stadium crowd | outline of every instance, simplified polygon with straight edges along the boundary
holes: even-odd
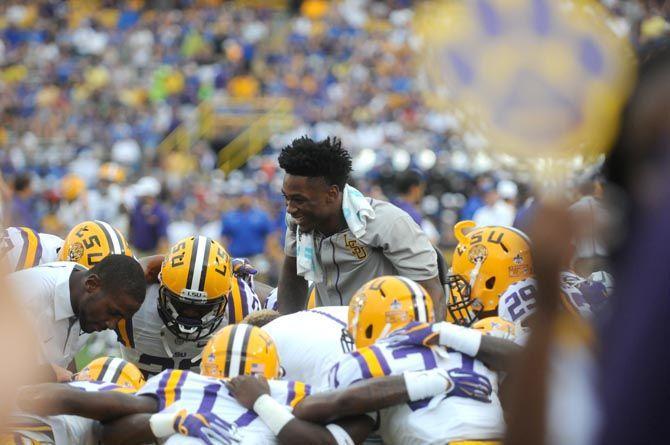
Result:
[[[341,2],[336,6],[317,1],[305,2],[299,14],[291,16],[275,9],[237,7],[234,2],[167,2],[162,9],[149,9],[141,2],[63,2],[43,0],[36,2],[2,2],[0,101],[4,126],[0,130],[4,198],[15,211],[3,211],[8,225],[25,225],[63,236],[76,222],[97,217],[128,231],[131,220],[142,225],[136,211],[136,193],[155,193],[165,215],[157,229],[163,246],[194,227],[218,237],[222,214],[237,207],[239,196],[251,194],[272,227],[259,265],[263,271],[275,271],[285,226],[275,160],[279,149],[299,135],[308,134],[316,139],[339,136],[355,156],[354,184],[369,195],[397,199],[404,194],[402,172],[412,168],[421,173],[426,191],[410,197],[433,242],[447,248],[456,244],[448,229],[459,219],[470,218],[485,199],[499,201],[489,190],[493,187],[508,204],[506,220],[514,221],[510,208],[523,206],[527,199],[526,187],[508,183],[487,156],[470,152],[474,143],[464,143],[453,117],[428,110],[423,104],[411,69],[410,2]],[[207,143],[196,144],[192,152],[159,155],[156,148],[167,134],[185,120],[200,101],[218,94],[240,97],[263,96],[290,96],[294,101],[297,124],[291,132],[273,137],[263,153],[226,179],[215,168],[216,156]],[[667,6],[613,1],[606,2],[621,18],[613,25],[639,42],[668,32]],[[131,242],[144,252],[158,248],[157,240],[137,240],[130,229]],[[160,188],[144,187],[137,183],[144,175],[160,179]],[[95,206],[100,194],[111,194],[118,206]],[[110,161],[121,168],[112,172],[102,164]]]
[[[293,11],[216,1],[68,1],[4,2],[0,7],[0,71],[2,231],[0,235],[0,284],[8,295],[0,313],[18,325],[14,349],[29,371],[12,377],[17,389],[1,403],[0,444],[157,443],[178,444],[291,443],[348,445],[353,443],[528,444],[633,443],[620,418],[627,399],[646,411],[645,398],[626,386],[638,374],[658,377],[657,367],[621,366],[628,355],[644,360],[623,334],[603,337],[619,321],[640,343],[664,337],[639,326],[638,311],[653,319],[667,304],[631,306],[618,289],[635,290],[635,280],[620,271],[637,260],[640,245],[654,254],[642,273],[651,298],[663,294],[658,243],[643,230],[668,201],[646,199],[664,194],[667,140],[663,125],[652,125],[645,100],[668,69],[668,48],[648,44],[670,33],[669,8],[662,2],[602,2],[616,14],[609,27],[642,48],[639,83],[624,114],[621,134],[605,168],[577,177],[563,192],[561,206],[533,195],[528,186],[478,149],[477,138],[460,130],[456,117],[425,106],[412,67],[412,1],[291,1]],[[215,140],[201,140],[185,151],[162,152],[161,143],[173,130],[190,121],[201,101],[216,98],[291,97],[296,125],[270,138],[262,151],[229,175],[218,169]],[[82,366],[75,359],[94,338],[106,345],[100,357]],[[616,394],[595,384],[595,375],[616,387]],[[645,416],[632,416],[631,422],[648,423]],[[651,393],[652,378],[640,382]],[[657,403],[668,393],[649,395]],[[667,111],[667,100],[652,104]]]

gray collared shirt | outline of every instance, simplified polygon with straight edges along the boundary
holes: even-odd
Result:
[[[348,305],[351,298],[358,288],[371,279],[384,275],[400,275],[416,281],[423,281],[436,277],[438,273],[436,253],[427,236],[407,213],[388,202],[367,198],[375,212],[375,219],[367,221],[366,232],[360,239],[356,238],[348,228],[329,237],[314,232],[315,252],[322,269],[324,280],[320,283],[316,283],[316,306]],[[296,257],[296,233],[297,225],[291,216],[287,214],[287,231],[284,251],[287,256]]]

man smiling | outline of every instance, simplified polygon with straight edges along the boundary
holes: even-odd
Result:
[[[287,172],[282,185],[287,207],[287,228],[285,246],[285,258],[279,281],[278,300],[280,313],[288,314],[304,309],[307,298],[307,280],[315,284],[317,306],[347,305],[355,291],[367,281],[382,275],[401,275],[420,283],[431,295],[439,320],[445,316],[444,293],[438,277],[437,255],[426,235],[407,213],[389,203],[366,197],[347,183],[351,169],[351,157],[337,138],[317,142],[304,136],[283,149],[279,157],[279,165]]]

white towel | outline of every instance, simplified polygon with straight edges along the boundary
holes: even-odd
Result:
[[[342,207],[343,214],[349,229],[356,238],[362,237],[366,232],[367,221],[375,218],[375,212],[366,198],[362,193],[353,187],[346,185],[343,192]],[[320,264],[315,255],[315,247],[314,238],[311,233],[301,233],[299,226],[296,233],[297,245],[297,274],[304,277],[305,279],[319,283],[323,281],[323,273]]]

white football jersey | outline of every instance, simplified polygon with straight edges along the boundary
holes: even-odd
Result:
[[[9,418],[9,429],[23,437],[41,444],[70,445],[97,445],[101,444],[102,425],[98,421],[78,416],[64,415],[43,417],[19,413]],[[80,381],[67,383],[69,385],[82,390],[91,392],[104,391],[119,391],[125,393],[135,393],[134,389],[123,387],[118,385],[101,382]]]
[[[279,317],[261,328],[269,333],[277,346],[280,363],[285,372],[285,379],[302,381],[311,384],[314,391],[324,390],[328,389],[328,373],[330,369],[342,356],[346,352],[342,344],[342,330],[347,328],[348,306],[328,306],[299,312]]]
[[[149,285],[143,304],[130,321],[126,320],[119,322],[116,330],[121,346],[122,357],[137,366],[148,377],[167,369],[189,369],[199,372],[200,354],[210,337],[206,337],[195,342],[180,340],[166,328],[158,312],[159,284]],[[231,324],[239,323],[249,313],[259,310],[261,306],[258,298],[244,280],[236,277],[227,306],[228,317],[224,317],[221,327]]]
[[[273,444],[277,443],[276,437],[252,410],[248,410],[241,405],[231,396],[222,379],[212,378],[188,371],[178,370],[167,370],[149,379],[143,388],[138,391],[137,395],[149,395],[157,399],[159,410],[166,413],[175,413],[184,408],[191,413],[213,413],[229,424],[230,441],[221,443],[253,445]],[[306,396],[310,393],[310,387],[302,382],[270,380],[269,384],[272,397],[290,410]],[[180,436],[171,439],[166,443],[181,443]]]
[[[10,271],[16,271],[25,269],[42,264],[58,261],[58,253],[64,244],[64,240],[57,236],[43,233],[39,233],[27,227],[9,227],[0,231],[0,259],[7,261],[8,266]]]
[[[430,348],[411,345],[393,345],[381,340],[373,345],[347,354],[330,370],[330,388],[347,387],[360,380],[386,375],[398,375],[406,371],[416,371],[427,370],[439,367],[455,373],[469,375],[468,380],[473,380],[490,389],[487,402],[462,396],[442,395],[433,398],[392,407],[381,411],[379,432],[385,444],[444,444],[451,441],[481,439],[499,439],[503,437],[505,427],[502,410],[498,396],[498,377],[481,362],[463,354],[436,347]]]
[[[514,324],[515,330],[514,340],[517,344],[524,345],[528,339],[529,331],[527,324],[527,320],[531,314],[535,311],[536,303],[537,281],[533,278],[528,278],[512,284],[505,290],[499,300],[498,312],[498,316],[502,319]]]
[[[591,304],[601,303],[605,301],[612,289],[611,281],[606,275],[604,279],[609,281],[605,282],[596,280],[586,279],[570,271],[565,271],[560,274],[560,291],[561,300],[565,309],[587,320],[593,318],[594,308]],[[535,279],[529,278],[515,283],[509,286],[502,295],[499,300],[498,315],[503,319],[515,324],[515,341],[520,344],[525,344],[529,333],[527,325],[527,319],[535,311],[536,303],[537,283]]]

